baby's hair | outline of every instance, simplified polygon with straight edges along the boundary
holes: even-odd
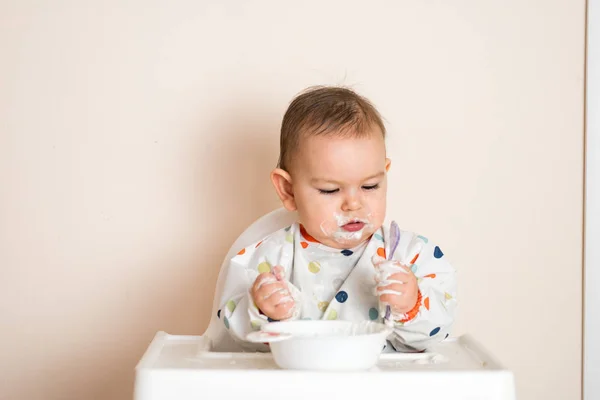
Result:
[[[327,86],[318,86],[308,88],[292,100],[283,118],[280,137],[280,155],[278,167],[289,172],[289,168],[292,156],[297,149],[302,135],[324,135],[331,134],[339,136],[358,137],[366,137],[377,127],[385,138],[386,131],[381,116],[374,106],[365,98],[348,88]]]

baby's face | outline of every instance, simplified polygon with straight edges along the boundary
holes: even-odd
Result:
[[[390,164],[386,156],[385,143],[381,132],[375,131],[363,138],[347,138],[331,136],[315,136],[302,138],[299,148],[291,168],[292,188],[299,219],[310,235],[323,244],[334,248],[345,249],[355,247],[367,239],[380,228],[385,218],[386,204],[387,180],[386,174]]]

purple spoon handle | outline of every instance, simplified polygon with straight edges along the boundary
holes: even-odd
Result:
[[[400,240],[400,231],[398,226],[396,222],[392,220],[390,227],[390,249],[387,259],[391,260]],[[385,320],[389,320],[391,313],[391,307],[388,305],[386,305]]]

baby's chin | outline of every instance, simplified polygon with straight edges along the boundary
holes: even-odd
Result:
[[[319,238],[319,241],[323,244],[329,247],[342,250],[354,248],[360,245],[369,239],[370,239],[374,232],[355,232],[352,234],[338,234],[330,235]]]

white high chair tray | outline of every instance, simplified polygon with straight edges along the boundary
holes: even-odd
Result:
[[[269,353],[219,353],[199,350],[204,346],[205,336],[176,336],[159,331],[136,368],[135,400],[176,400],[224,398],[249,399],[342,399],[395,398],[411,400],[462,400],[467,399],[516,400],[513,374],[501,366],[477,343],[469,335],[448,339],[428,352],[416,354],[383,353],[376,367],[364,372],[318,372],[283,370],[278,368]]]

